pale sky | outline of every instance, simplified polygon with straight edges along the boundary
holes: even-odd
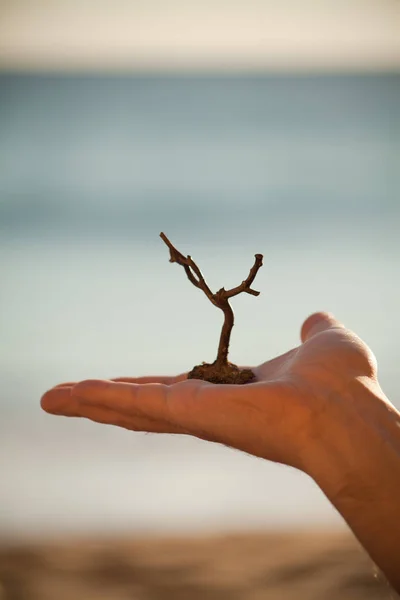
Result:
[[[400,66],[400,0],[25,0],[0,0],[0,70],[79,70],[132,71],[228,70],[316,71],[398,70]]]

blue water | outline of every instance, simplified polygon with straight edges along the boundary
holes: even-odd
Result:
[[[0,397],[0,532],[11,535],[66,529],[170,529],[291,526],[306,523],[341,523],[317,487],[299,473],[196,440],[135,434],[78,420],[56,419],[41,413],[38,404],[41,393],[56,382],[86,378],[181,372],[204,360],[214,359],[222,317],[168,258],[168,251],[158,236],[162,229],[182,252],[194,256],[212,288],[237,285],[248,271],[256,251],[266,257],[254,286],[262,295],[235,297],[236,325],[232,335],[231,360],[240,364],[255,364],[297,345],[301,322],[312,310],[331,310],[370,344],[378,358],[382,385],[393,402],[399,404],[398,374],[400,221],[400,77],[395,75],[311,77],[207,78],[4,76],[0,76],[0,234],[1,238],[0,347],[1,392]]]

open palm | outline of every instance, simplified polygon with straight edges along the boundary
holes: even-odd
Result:
[[[175,377],[158,377],[120,378],[112,380],[92,380],[58,385],[42,397],[42,408],[50,413],[67,416],[84,417],[100,423],[112,424],[136,431],[192,435],[207,440],[221,443],[267,459],[287,464],[305,470],[306,456],[316,448],[319,437],[329,435],[330,420],[324,416],[337,410],[341,415],[343,411],[336,402],[342,402],[347,388],[360,377],[369,379],[372,385],[377,385],[375,358],[367,346],[354,334],[346,329],[329,314],[317,313],[307,319],[302,328],[302,344],[283,355],[252,368],[256,376],[255,382],[244,385],[216,385],[205,381],[187,378],[187,372]]]

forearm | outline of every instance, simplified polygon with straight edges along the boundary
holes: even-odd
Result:
[[[326,428],[327,435],[320,443],[318,450],[310,456],[308,471],[345,520],[378,567],[382,570],[395,589],[400,593],[400,415],[388,402],[378,386],[367,382],[355,381],[342,397],[331,399],[333,410]]]

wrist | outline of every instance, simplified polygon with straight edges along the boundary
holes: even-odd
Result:
[[[400,591],[400,414],[388,401],[377,383],[371,380],[356,380],[350,384],[344,394],[330,399],[329,408],[325,411],[318,446],[307,456],[307,471],[343,517],[376,564],[380,567],[395,588]]]
[[[369,379],[358,379],[351,382],[343,393],[335,393],[326,400],[326,408],[318,423],[318,432],[315,436],[316,442],[305,457],[306,471],[316,482],[330,499],[351,496],[355,498],[359,494],[362,500],[367,490],[375,488],[381,479],[389,480],[393,474],[400,466],[400,414],[389,402],[376,382]]]

